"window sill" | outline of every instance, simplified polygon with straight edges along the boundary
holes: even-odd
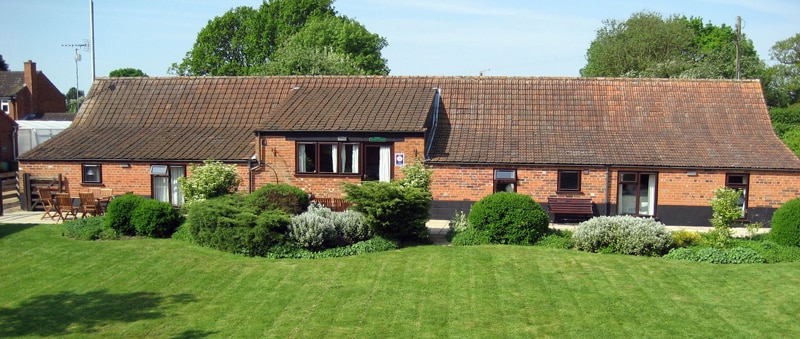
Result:
[[[361,174],[355,173],[357,174],[349,174],[329,173],[295,173],[295,176],[302,177],[325,177],[332,178],[330,177],[337,178],[361,178]]]
[[[86,182],[82,182],[81,185],[84,186],[91,186],[104,187],[106,186],[102,183]]]

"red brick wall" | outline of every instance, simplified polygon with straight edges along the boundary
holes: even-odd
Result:
[[[34,62],[29,61],[24,64],[24,81],[26,86],[22,91],[18,92],[13,105],[9,106],[9,115],[15,120],[19,120],[31,113],[66,112],[66,98],[50,80],[43,73],[38,71]]]
[[[40,177],[57,177],[60,173],[65,184],[65,190],[77,192],[84,191],[91,187],[96,187],[100,186],[114,189],[115,194],[131,191],[138,195],[151,196],[150,164],[145,164],[129,163],[130,167],[126,168],[121,167],[120,163],[100,162],[90,162],[93,164],[101,164],[102,184],[82,184],[82,163],[78,162],[50,162],[46,163],[36,162],[25,162],[21,161],[19,172],[21,178],[24,173],[29,173],[33,176]]]
[[[595,204],[606,204],[606,168],[566,168],[542,167],[540,168],[517,168],[518,183],[517,188],[518,193],[529,195],[538,202],[546,202],[548,197],[563,196],[579,196],[592,198]],[[610,204],[617,204],[617,180],[619,171],[644,172],[658,172],[657,195],[658,206],[668,205],[681,206],[708,206],[715,189],[725,186],[726,173],[746,173],[738,171],[713,171],[691,170],[698,173],[695,177],[687,175],[688,170],[672,170],[658,169],[650,171],[639,169],[611,169],[610,182]],[[436,165],[432,179],[432,188],[434,200],[445,201],[476,201],[493,192],[493,169],[498,168],[513,168],[515,167]],[[800,173],[751,171],[750,178],[749,207],[777,208],[787,201],[800,196]],[[581,192],[569,193],[557,192],[558,169],[581,171]]]
[[[295,141],[287,140],[283,137],[264,137],[262,139],[262,145],[259,157],[262,161],[262,166],[254,174],[255,189],[269,183],[282,183],[296,186],[317,197],[332,197],[337,198],[342,196],[341,183],[361,183],[361,175],[348,176],[333,175],[329,176],[309,175],[295,175],[296,167],[295,154],[296,150]],[[424,138],[407,138],[400,142],[395,142],[393,152],[405,154],[406,164],[414,161],[415,155],[420,158],[423,156],[424,144]],[[401,167],[393,166],[392,179],[402,178]]]
[[[40,112],[47,113],[51,113],[66,112],[66,98],[50,80],[43,73],[39,73],[37,82],[36,91],[34,95],[33,111],[28,113]]]

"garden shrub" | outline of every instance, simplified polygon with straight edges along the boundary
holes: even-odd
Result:
[[[714,197],[711,202],[712,214],[710,221],[714,229],[709,232],[711,244],[717,247],[725,247],[732,235],[731,227],[734,222],[742,217],[742,210],[737,204],[740,200],[743,194],[743,190],[738,190],[726,187],[722,187],[714,190]]]
[[[474,228],[469,228],[463,231],[455,233],[451,238],[450,241],[453,246],[471,246],[482,245],[491,243],[491,237],[484,231],[478,230]]]
[[[111,200],[107,207],[106,218],[106,222],[109,228],[113,229],[119,234],[132,236],[136,234],[135,226],[131,222],[132,213],[136,208],[140,204],[146,200],[144,197],[132,194],[125,194]]]
[[[270,249],[275,246],[285,243],[285,234],[291,222],[290,216],[282,211],[278,210],[273,210],[269,211],[264,211],[257,216],[255,225],[250,231],[249,237],[246,238],[244,254],[252,256],[266,256]]]
[[[552,230],[554,231],[549,231],[535,243],[535,246],[558,249],[570,249],[574,247],[574,242],[572,238],[573,232],[566,230]]]
[[[368,240],[362,241],[348,246],[332,248],[317,252],[302,249],[289,245],[278,246],[273,248],[266,256],[267,258],[274,259],[290,258],[299,259],[308,259],[331,258],[358,255],[393,250],[399,248],[399,243],[395,240],[388,239],[377,236]]]
[[[409,164],[402,167],[401,170],[404,178],[399,181],[400,186],[405,187],[415,187],[430,192],[431,179],[432,169],[425,165],[419,158],[413,163]]]
[[[469,223],[467,214],[462,211],[455,212],[453,217],[448,224],[450,232],[454,232],[455,233],[464,231],[469,227]]]
[[[184,196],[187,205],[194,202],[235,193],[242,179],[238,172],[235,164],[226,165],[219,161],[205,160],[203,166],[192,164],[190,168],[190,177],[179,177],[178,182],[181,190]]]
[[[301,213],[306,210],[309,205],[309,198],[307,194],[299,188],[285,184],[268,184],[247,195],[247,203],[253,206],[259,210],[271,210],[278,209],[290,215],[296,215]]]
[[[692,261],[699,261],[696,253],[697,249],[694,248],[678,247],[672,249],[666,254],[662,258],[673,260]]]
[[[99,216],[95,217],[86,218],[64,221],[64,236],[78,240],[104,240],[117,239],[118,237],[117,232],[106,225],[105,216]]]
[[[529,245],[535,243],[547,230],[549,226],[549,216],[540,205],[529,196],[510,192],[500,192],[485,197],[473,205],[469,213],[468,219],[470,227],[485,233],[492,243]]]
[[[765,263],[766,259],[754,250],[748,248],[736,247],[724,249],[713,247],[702,247],[700,248],[676,248],[671,250],[663,257],[666,259],[705,262],[717,264],[748,264]]]
[[[697,232],[690,231],[686,230],[679,230],[672,233],[673,243],[675,247],[688,247],[697,245],[702,242],[702,236]]]
[[[370,229],[364,222],[365,218],[363,214],[354,210],[346,210],[341,212],[334,212],[331,216],[337,232],[342,238],[345,243],[352,244],[367,240],[373,237],[372,231]]]
[[[172,235],[171,238],[176,240],[189,242],[194,244],[194,239],[192,238],[191,229],[190,231],[191,226],[189,225],[189,221],[185,219],[183,223],[180,225],[178,227]]]
[[[592,252],[613,253],[635,255],[651,256],[665,254],[673,243],[671,234],[662,223],[650,218],[639,218],[631,216],[600,216],[580,223],[572,236],[577,249]]]
[[[796,198],[787,202],[775,211],[771,220],[771,224],[770,239],[778,244],[790,246],[800,246],[800,198]]]
[[[800,247],[781,245],[767,239],[755,240],[737,239],[733,239],[731,245],[735,247],[740,247],[752,249],[765,258],[767,263],[790,262],[795,262],[800,261]]]
[[[343,185],[346,200],[354,204],[353,209],[364,215],[364,222],[374,234],[387,238],[402,241],[429,241],[429,234],[426,224],[429,218],[428,212],[432,198],[429,191],[412,186],[404,187],[396,182],[389,183],[373,181],[369,181],[358,185],[347,183]]]
[[[327,208],[317,204],[311,204],[306,212],[292,217],[288,232],[289,239],[301,247],[313,251],[321,250],[325,248],[334,247],[337,234],[336,226],[332,217],[333,212]]]
[[[469,227],[469,223],[467,214],[462,211],[456,211],[451,219],[448,224],[448,230],[445,236],[446,240],[452,242],[452,239],[457,233],[466,231]]]
[[[258,215],[255,208],[245,203],[245,198],[241,193],[209,199],[194,203],[189,208],[189,218],[188,223],[192,237],[197,244],[224,251],[252,256],[265,256],[273,247],[285,244],[285,235],[291,221],[289,216],[281,211],[263,211]]]
[[[175,230],[182,222],[182,217],[178,211],[170,203],[154,200],[147,199],[138,204],[131,214],[130,223],[134,226],[137,236],[142,236],[156,238],[165,238],[170,237]]]

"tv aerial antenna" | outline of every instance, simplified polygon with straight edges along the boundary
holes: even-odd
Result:
[[[89,51],[90,45],[89,40],[84,40],[84,42],[80,44],[62,44],[61,47],[69,47],[75,49],[75,53],[74,60],[75,58],[76,78],[76,90],[75,94],[76,106],[79,98],[79,81],[78,62],[81,61],[81,54],[78,53],[79,50]]]

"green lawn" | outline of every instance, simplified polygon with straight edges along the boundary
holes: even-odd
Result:
[[[270,260],[237,256],[173,240],[77,241],[61,237],[61,225],[0,225],[0,337],[153,337],[176,338],[221,337],[253,338],[260,337],[458,337],[625,337],[800,337],[800,263],[757,265],[721,265],[515,246],[448,247],[422,246],[356,257],[313,260]]]

